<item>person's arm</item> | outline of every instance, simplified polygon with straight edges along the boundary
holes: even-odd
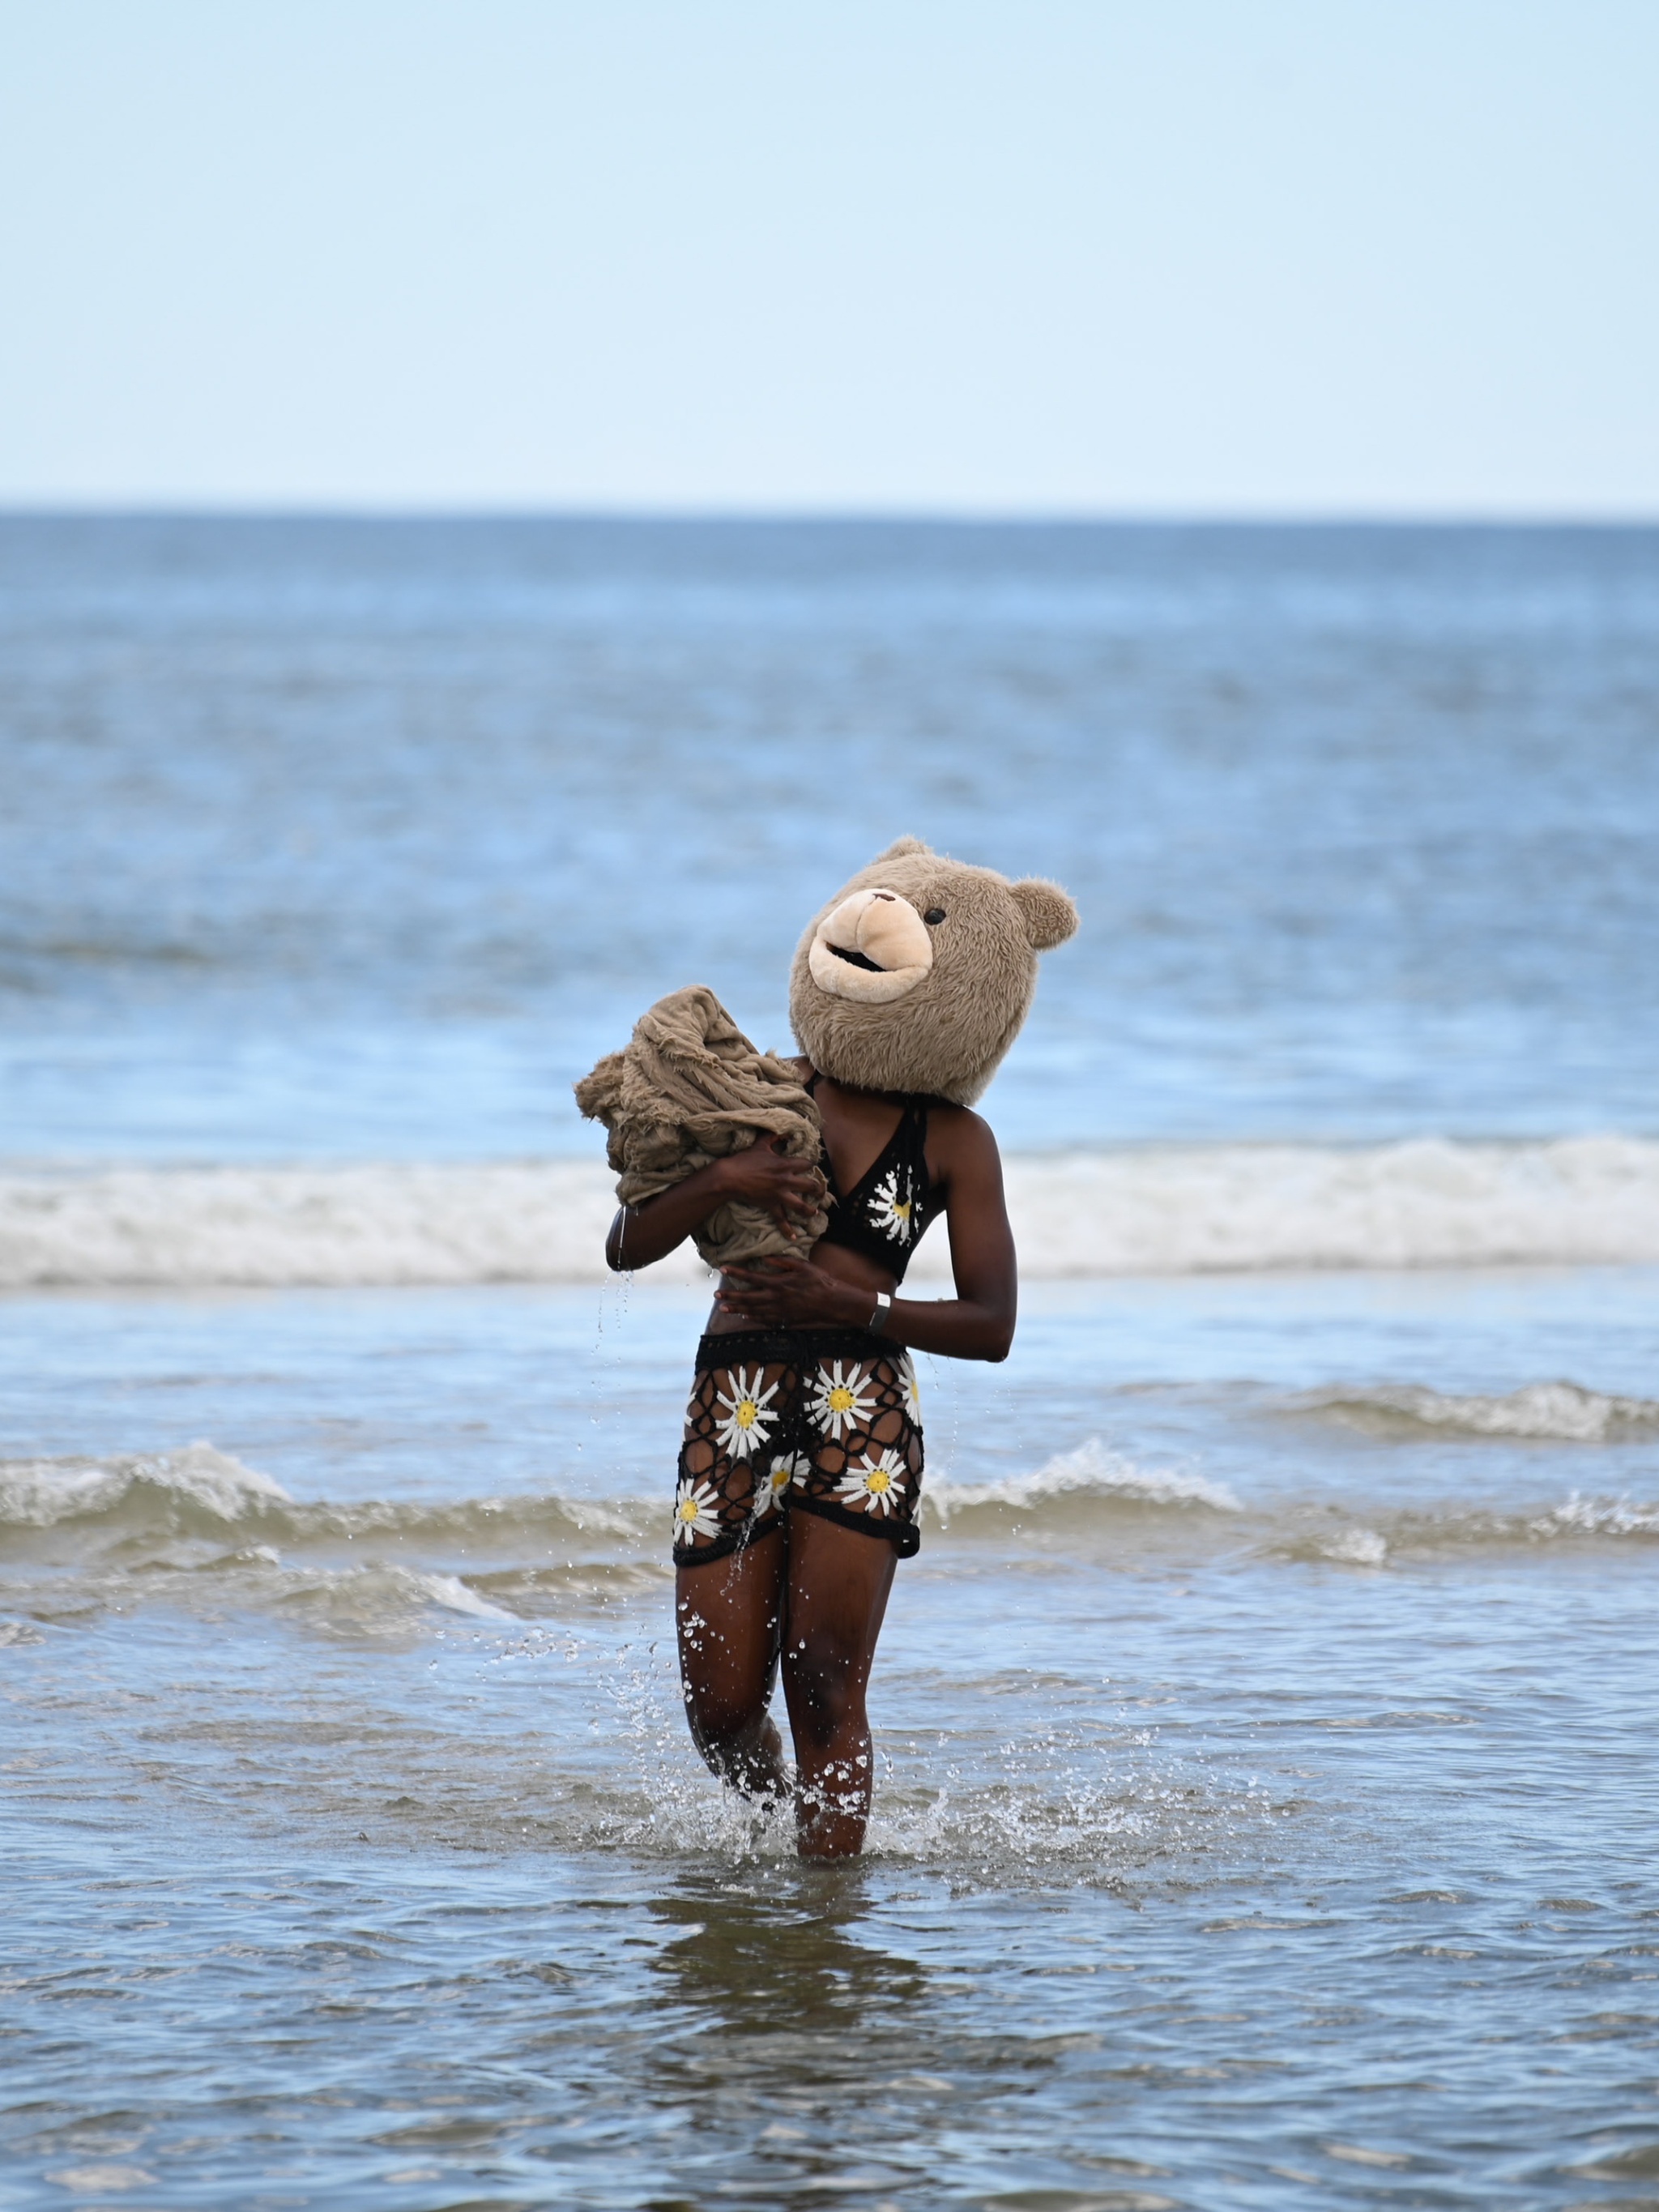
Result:
[[[641,1204],[619,1208],[606,1239],[605,1257],[611,1269],[619,1272],[647,1266],[672,1251],[721,1205],[738,1198],[770,1211],[790,1236],[801,1234],[801,1224],[816,1211],[823,1191],[822,1176],[811,1162],[780,1154],[774,1139],[712,1162]]]
[[[897,1344],[956,1358],[1000,1362],[1012,1346],[1017,1311],[1017,1262],[1006,1209],[1000,1158],[991,1130],[976,1115],[963,1112],[951,1132],[947,1167],[948,1218],[956,1297],[945,1300],[894,1299],[882,1332]],[[716,1301],[722,1310],[762,1328],[825,1325],[867,1326],[875,1306],[875,1293],[801,1259],[788,1256],[726,1267]]]

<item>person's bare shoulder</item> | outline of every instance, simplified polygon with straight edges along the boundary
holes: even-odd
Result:
[[[948,1182],[953,1176],[998,1169],[1000,1162],[996,1139],[988,1122],[970,1108],[940,1103],[929,1105],[927,1149],[940,1180]]]

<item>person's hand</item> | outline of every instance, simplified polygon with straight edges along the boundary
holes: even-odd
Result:
[[[713,1167],[723,1198],[741,1200],[770,1212],[788,1236],[800,1238],[805,1233],[805,1224],[820,1207],[826,1186],[821,1170],[809,1160],[785,1156],[780,1149],[783,1140],[776,1136],[720,1158]]]
[[[777,1256],[724,1267],[715,1303],[721,1311],[760,1327],[775,1328],[817,1324],[866,1325],[874,1305],[874,1293],[860,1290],[806,1261],[792,1256]]]

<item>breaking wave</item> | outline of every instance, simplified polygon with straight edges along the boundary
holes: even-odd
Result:
[[[1401,1267],[1517,1264],[1638,1262],[1659,1259],[1659,1142],[1603,1135],[1539,1144],[1479,1144],[1425,1139],[1369,1148],[1223,1146],[1012,1162],[1009,1194],[1025,1270],[1048,1277],[1293,1268]]]
[[[172,1455],[36,1459],[0,1463],[0,1526],[11,1530],[52,1528],[62,1523],[109,1523],[119,1516],[126,1524],[180,1532],[230,1534],[240,1527],[264,1533],[267,1516],[293,1504],[283,1486],[204,1442],[197,1442]]]
[[[666,1565],[667,1499],[646,1497],[576,1498],[553,1491],[431,1501],[295,1499],[280,1483],[201,1440],[172,1453],[0,1462],[0,1541],[7,1551],[86,1557],[118,1551],[126,1558],[167,1545],[206,1546],[220,1565],[271,1565],[283,1553],[350,1547],[468,1558],[468,1585],[490,1601],[494,1586],[556,1585],[580,1553],[585,1574],[602,1558]],[[1067,1527],[1091,1509],[1238,1514],[1240,1503],[1224,1486],[1190,1471],[1139,1468],[1093,1438],[1032,1471],[981,1484],[931,1480],[923,1501],[941,1531],[988,1516]],[[489,1571],[511,1561],[505,1578]]]
[[[202,1441],[173,1453],[0,1462],[0,1562],[22,1571],[0,1580],[14,1604],[43,1620],[64,1620],[143,1601],[217,1611],[228,1602],[273,1609],[325,1635],[403,1636],[459,1617],[482,1629],[588,1604],[666,1580],[666,1510],[654,1500],[572,1498],[555,1492],[422,1502],[298,1500],[274,1480]]]
[[[330,1630],[373,1634],[400,1631],[425,1613],[434,1613],[477,1621],[520,1625],[519,1614],[483,1597],[459,1576],[376,1562],[333,1573],[288,1574],[281,1577],[282,1587],[273,1594],[283,1607],[302,1610],[316,1626]]]
[[[538,1620],[573,1620],[623,1598],[662,1602],[672,1573],[665,1500],[642,1497],[574,1498],[552,1492],[422,1502],[298,1500],[270,1478],[204,1442],[171,1454],[0,1462],[0,1594],[14,1620],[0,1622],[0,1643],[36,1640],[33,1625],[161,1603],[218,1613],[228,1604],[270,1610],[325,1635],[380,1637],[442,1632],[445,1621],[492,1634]],[[1492,1503],[1450,1500],[1432,1510],[1338,1498],[1278,1498],[1257,1506],[1190,1468],[1139,1467],[1094,1438],[1030,1471],[977,1484],[934,1480],[927,1494],[929,1544],[1016,1543],[1053,1565],[1133,1556],[1326,1564],[1358,1571],[1401,1567],[1458,1550],[1559,1553],[1565,1547],[1659,1540],[1659,1500],[1572,1491],[1564,1498]]]
[[[1491,1395],[1443,1394],[1426,1387],[1406,1384],[1307,1393],[1291,1401],[1292,1410],[1327,1415],[1375,1433],[1408,1436],[1437,1431],[1474,1437],[1599,1443],[1659,1431],[1659,1401],[1601,1394],[1565,1380],[1529,1383],[1507,1394]]]
[[[990,1509],[1000,1517],[1034,1519],[1058,1504],[1094,1503],[1109,1506],[1147,1509],[1199,1509],[1228,1514],[1243,1510],[1237,1498],[1224,1485],[1188,1471],[1142,1468],[1105,1447],[1098,1438],[1091,1438],[1073,1450],[1053,1456],[1038,1470],[988,1483],[972,1484],[933,1480],[923,1496],[943,1528]]]
[[[1257,1548],[1261,1556],[1373,1569],[1448,1552],[1487,1549],[1530,1549],[1580,1542],[1647,1541],[1659,1537],[1659,1503],[1574,1492],[1554,1503],[1514,1510],[1449,1507],[1436,1513],[1412,1510],[1373,1515],[1366,1522],[1346,1521],[1335,1514],[1295,1516],[1290,1527],[1270,1534]]]
[[[1427,1139],[1366,1148],[1232,1146],[1088,1152],[1010,1159],[1007,1189],[1024,1273],[1036,1279],[1239,1270],[1659,1261],[1659,1141],[1607,1134],[1532,1144],[1478,1144]],[[0,1286],[257,1286],[595,1281],[603,1279],[602,1244],[614,1203],[609,1175],[596,1162],[554,1160],[514,1164],[12,1171],[0,1177]],[[945,1239],[935,1237],[919,1253],[915,1276],[939,1281],[949,1273]],[[685,1284],[707,1279],[689,1249],[648,1273]]]
[[[7,1175],[0,1178],[0,1285],[271,1286],[583,1281],[603,1277],[602,1243],[616,1205],[605,1171],[586,1163],[552,1162],[535,1164],[365,1166],[289,1168],[154,1168]]]
[[[90,1540],[199,1539],[222,1543],[307,1545],[374,1539],[390,1543],[509,1552],[571,1543],[629,1544],[665,1522],[666,1508],[647,1499],[585,1500],[550,1492],[427,1502],[296,1500],[279,1484],[204,1441],[168,1454],[0,1462],[0,1531],[15,1543],[27,1532],[60,1531]]]

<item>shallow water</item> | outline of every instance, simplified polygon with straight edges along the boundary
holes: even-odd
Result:
[[[1659,532],[9,520],[0,529],[0,1741],[9,1909],[0,1966],[0,2207],[938,2207],[1629,2206],[1659,2202],[1659,1896],[1650,1844],[1659,1479],[1659,1027],[1650,948],[1659,921]],[[872,845],[899,830],[1072,885],[1085,915],[988,1105],[1006,1144],[1026,1286],[1014,1356],[997,1369],[922,1363],[929,1469],[922,1553],[902,1568],[872,1692],[879,1774],[866,1860],[812,1870],[700,1768],[678,1711],[665,1545],[669,1474],[702,1299],[691,1271],[599,1284],[605,1178],[566,1086],[659,991],[706,979],[768,1040],[799,920]]]
[[[1651,1548],[1659,1537],[1659,1403],[1645,1397],[1653,1271],[1060,1285],[1037,1293],[1009,1365],[929,1377],[932,1512],[922,1555],[902,1571],[872,1698],[881,1765],[870,1856],[854,1870],[801,1870],[784,1835],[724,1800],[685,1742],[673,1685],[662,1472],[698,1308],[684,1292],[525,1290],[13,1302],[6,1389],[23,1448],[3,1469],[12,1894],[6,2118],[15,2200],[441,2205],[866,2203],[1081,2205],[1639,2202],[1659,2146],[1659,1889],[1650,1872]]]

